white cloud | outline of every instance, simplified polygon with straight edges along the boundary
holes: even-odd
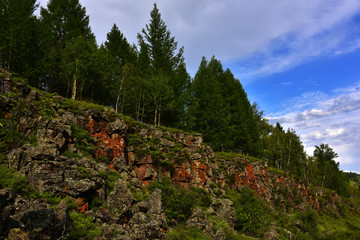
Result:
[[[242,0],[228,0],[224,1],[210,0],[171,0],[156,0],[163,18],[169,29],[180,45],[185,47],[185,57],[190,73],[194,74],[203,56],[210,58],[213,54],[224,63],[235,65],[240,73],[239,77],[251,77],[283,71],[314,57],[326,54],[342,54],[355,50],[360,42],[352,40],[353,29],[359,27],[349,21],[360,11],[360,0],[304,0],[300,1],[278,0],[271,1],[265,0],[254,1]],[[137,43],[136,35],[149,22],[153,1],[143,0],[104,0],[100,1],[90,0],[80,0],[81,4],[86,7],[87,13],[90,17],[90,23],[99,43],[106,41],[106,33],[110,31],[112,24],[116,23],[130,42]],[[40,0],[41,5],[45,6],[46,0]]]
[[[359,84],[355,84],[347,88],[339,89],[335,90],[332,95],[328,95],[324,94],[315,101],[309,101],[307,106],[303,103],[309,100],[307,96],[312,96],[312,93],[304,94],[300,97],[294,98],[296,99],[288,102],[291,104],[297,104],[302,107],[294,109],[288,108],[288,112],[283,112],[273,115],[270,119],[271,123],[279,122],[286,128],[293,128],[300,136],[308,155],[313,155],[314,146],[323,143],[329,144],[339,156],[340,167],[352,164],[360,164],[360,130],[360,105],[358,101],[360,97]],[[297,113],[299,108],[303,109],[301,113]]]

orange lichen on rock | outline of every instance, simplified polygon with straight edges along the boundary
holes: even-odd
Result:
[[[175,164],[174,167],[175,167],[173,176],[172,178],[174,182],[180,182],[189,183],[190,181],[190,170],[187,166],[186,163],[184,163],[180,165]]]
[[[114,160],[120,155],[124,153],[126,145],[125,141],[124,136],[120,135],[117,133],[109,133],[107,129],[108,129],[109,124],[103,120],[95,121],[90,114],[88,118],[89,119],[85,127],[87,129],[91,136],[98,140],[97,147],[94,158],[99,156],[99,155],[103,156],[112,162]],[[110,163],[107,167],[111,168],[113,167]]]
[[[76,199],[75,198],[76,208],[80,213],[84,213],[84,212],[88,211],[88,204],[85,200],[84,198],[80,197]]]
[[[147,164],[143,164],[145,165],[140,165],[139,167],[135,166],[134,169],[134,170],[137,176],[140,181],[144,181],[142,180],[146,177],[146,173],[149,167]]]

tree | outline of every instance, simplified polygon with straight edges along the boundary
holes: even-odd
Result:
[[[71,88],[71,99],[76,99],[77,93],[78,92],[82,95],[83,90],[85,83],[90,76],[88,74],[91,70],[91,66],[90,62],[93,60],[96,49],[95,39],[88,39],[84,36],[81,35],[68,41],[64,50],[62,53],[61,66],[64,71],[67,81],[67,94],[68,96]],[[78,86],[80,86],[80,90],[78,90]]]
[[[147,91],[153,103],[154,109],[154,125],[155,125],[159,126],[161,121],[161,113],[168,107],[169,99],[170,101],[173,97],[173,92],[169,84],[169,79],[167,76],[163,75],[158,75],[152,77],[146,81],[145,85],[148,91]]]
[[[154,6],[150,14],[151,17],[150,24],[146,24],[146,29],[142,29],[142,35],[138,33],[138,38],[140,45],[144,43],[148,46],[149,54],[151,61],[152,71],[154,75],[162,74],[169,75],[183,62],[183,46],[176,55],[175,53],[178,44],[175,40],[175,37],[171,37],[171,34],[167,27],[165,23],[161,18],[161,15],[158,8],[156,3],[154,3]]]
[[[173,116],[181,116],[181,114],[184,110],[184,105],[185,103],[183,94],[189,82],[189,76],[186,71],[183,55],[184,48],[182,46],[176,54],[176,52],[178,43],[175,41],[162,18],[156,3],[155,3],[150,15],[151,16],[150,23],[146,25],[145,29],[142,29],[142,32],[138,34],[138,40],[140,48],[146,49],[149,57],[151,70],[150,74],[153,79],[163,79],[164,77],[168,79],[167,84],[170,86],[166,87],[173,90],[172,99],[167,99],[172,104],[167,104],[167,108],[164,109],[163,118],[166,125],[174,126],[182,121],[178,118],[174,118]],[[150,82],[145,85],[149,86]]]
[[[113,58],[115,65],[119,64],[120,67],[124,66],[127,63],[132,63],[136,60],[136,55],[134,51],[130,45],[127,40],[118,28],[116,24],[114,24],[111,30],[107,35],[107,39],[105,43],[105,46],[108,51]]]
[[[32,81],[34,78],[34,72],[36,72],[36,64],[38,60],[38,56],[41,56],[38,45],[39,39],[38,33],[39,25],[34,13],[37,7],[36,0],[2,0],[0,4],[0,66],[12,72],[15,72],[27,77]]]
[[[339,163],[336,163],[334,159],[338,157],[337,153],[334,152],[332,148],[330,148],[327,143],[326,145],[324,143],[319,146],[315,146],[314,155],[318,164],[318,168],[320,169],[321,179],[321,186],[325,186],[326,181],[328,180],[327,177],[331,175],[332,172],[338,170],[339,166]]]
[[[107,35],[107,40],[105,43],[105,47],[108,52],[111,59],[111,68],[109,68],[110,72],[108,81],[113,87],[113,91],[109,92],[113,97],[112,104],[117,112],[119,111],[123,113],[125,102],[125,96],[130,94],[125,90],[135,90],[128,87],[130,79],[134,76],[133,70],[136,58],[136,54],[134,50],[130,45],[127,40],[115,24],[114,24],[111,30]]]
[[[259,152],[259,132],[258,128],[257,117],[254,113],[252,107],[240,82],[236,79],[229,69],[224,71],[221,62],[214,57],[208,62],[204,56],[198,70],[192,83],[191,82],[190,94],[187,112],[188,113],[186,126],[190,130],[199,131],[204,134],[204,140],[212,146],[215,151],[239,151],[257,156]]]
[[[66,47],[71,40],[79,36],[82,36],[89,39],[94,37],[90,29],[89,22],[89,18],[86,14],[86,9],[82,7],[78,0],[50,0],[47,5],[47,9],[41,7],[41,20],[43,32],[43,39],[41,46],[45,51],[46,53],[43,60],[45,70],[43,79],[47,80],[43,84],[48,91],[57,91],[64,96],[69,91],[67,82],[69,81],[68,76],[66,76],[65,71],[62,67],[62,58]]]
[[[324,143],[319,146],[315,146],[314,155],[315,160],[318,171],[316,178],[318,185],[337,191],[341,195],[346,196],[349,194],[346,186],[348,180],[342,171],[340,171],[338,162],[334,162],[338,155],[328,144],[324,144]]]

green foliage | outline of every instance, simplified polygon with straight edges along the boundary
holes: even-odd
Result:
[[[166,179],[158,182],[155,182],[149,186],[149,190],[153,191],[158,188],[162,191],[162,202],[164,207],[164,211],[167,217],[168,221],[171,225],[177,224],[185,222],[187,218],[191,215],[193,209],[197,206],[205,207],[205,208],[209,207],[211,202],[211,198],[201,189],[196,189],[188,190],[184,188],[176,188],[170,180]]]
[[[82,178],[91,178],[92,176],[86,169],[85,167],[79,166],[78,165],[77,169],[80,174],[79,177]]]
[[[71,128],[73,136],[75,140],[75,147],[81,151],[86,156],[90,156],[93,152],[95,149],[95,144],[94,146],[95,139],[92,137],[90,135],[86,130],[80,127],[79,127],[73,123],[70,123]]]
[[[127,135],[128,139],[128,144],[131,146],[135,146],[139,145],[142,141],[139,134],[129,134]]]
[[[247,187],[243,187],[240,192],[232,190],[227,190],[226,197],[233,201],[234,205],[235,217],[236,215],[235,229],[242,232],[255,233],[261,226],[264,222],[263,216],[266,211],[266,209],[259,199],[254,195],[254,192]]]
[[[297,213],[296,218],[301,221],[302,224],[301,227],[302,232],[315,238],[318,236],[318,227],[317,229],[318,221],[318,214],[314,211],[310,209],[307,209],[305,212],[301,213]]]
[[[209,236],[205,235],[203,231],[200,229],[193,227],[184,227],[183,225],[179,225],[177,226],[168,232],[168,235],[170,240],[194,240],[192,239],[201,240],[208,240],[213,239]]]
[[[2,164],[0,164],[0,177],[1,175],[0,182],[0,187],[3,188],[8,187],[6,188],[11,188],[14,192],[30,198],[36,198],[38,197],[38,193],[29,185],[29,182],[27,178],[17,173],[13,170],[7,167]]]
[[[190,130],[195,130],[202,133],[206,142],[216,151],[241,151],[255,156],[259,155],[259,135],[258,122],[251,105],[241,84],[228,69],[224,71],[221,62],[213,57],[208,62],[204,56],[190,88],[190,96],[188,108],[188,117],[186,125]]]
[[[72,151],[68,151],[68,150],[66,151],[61,153],[61,155],[65,156],[71,159],[74,158],[80,158],[80,155],[79,154]]]
[[[119,178],[121,178],[120,174],[114,171],[108,171],[108,173],[105,180],[106,188],[106,194],[108,197],[113,189],[114,189],[115,183]]]
[[[345,217],[341,218],[335,218],[328,215],[320,215],[317,220],[318,220],[318,224],[320,233],[320,235],[324,236],[324,239],[358,239],[360,231],[360,214],[353,212],[347,212]]]
[[[76,208],[76,204],[73,199],[72,199],[68,196],[67,196],[64,198],[59,197],[55,196],[52,195],[54,194],[47,192],[45,192],[41,194],[40,193],[38,198],[43,198],[47,201],[46,202],[52,205],[57,205],[63,200],[65,200],[66,201],[68,205],[70,210],[74,210]]]
[[[101,230],[93,223],[90,217],[88,217],[81,213],[75,212],[70,212],[70,216],[73,222],[73,224],[71,230],[69,234],[68,239],[78,239],[82,238],[89,239],[94,239],[94,237],[99,236],[102,234]]]
[[[221,159],[223,159],[227,161],[233,161],[236,159],[234,158],[245,159],[250,162],[263,162],[263,160],[250,156],[245,155],[240,153],[232,152],[215,152],[215,154],[216,158]]]
[[[173,162],[169,160],[163,160],[160,162],[160,166],[164,169],[171,172],[174,170],[174,162]]]

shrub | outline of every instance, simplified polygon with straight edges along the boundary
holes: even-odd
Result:
[[[141,139],[139,135],[140,134],[128,134],[128,144],[131,146],[136,146],[140,144],[141,143]]]
[[[232,202],[233,200],[235,214],[236,218],[235,227],[236,230],[249,233],[255,233],[256,230],[259,229],[262,224],[264,219],[261,217],[265,214],[265,209],[263,205],[259,199],[255,196],[253,191],[247,187],[245,187],[239,192],[232,190],[228,190],[226,195]]]
[[[72,123],[70,123],[71,128],[73,136],[76,139],[75,146],[78,149],[86,156],[90,156],[93,152],[95,149],[95,144],[94,146],[95,139],[92,137],[90,135],[86,130],[79,127]]]
[[[31,198],[38,198],[39,194],[30,186],[27,178],[14,172],[15,171],[7,167],[2,164],[0,164],[0,187],[3,188],[5,187],[10,188],[16,193],[22,194],[24,196]]]
[[[191,214],[193,209],[198,206],[207,207],[211,204],[211,197],[206,194],[202,189],[194,189],[190,190],[183,188],[178,188],[174,187],[172,182],[168,179],[166,179],[158,182],[155,182],[149,186],[149,190],[153,191],[158,188],[162,191],[162,202],[164,207],[164,211],[170,224],[180,223],[184,222]]]
[[[70,151],[66,150],[68,151],[66,151],[60,154],[67,157],[70,159],[75,158],[80,158],[80,155],[77,153]]]
[[[111,171],[107,174],[105,182],[106,186],[106,194],[108,197],[113,189],[114,189],[115,183],[119,178],[121,178],[120,174],[114,171]]]
[[[69,234],[69,239],[78,239],[82,238],[89,239],[94,239],[94,237],[99,236],[103,233],[101,231],[91,220],[91,219],[83,214],[76,212],[71,212],[70,214],[71,220],[72,218],[73,224],[71,230]]]
[[[78,165],[77,169],[80,174],[79,177],[82,178],[91,178],[92,176],[86,169],[85,167],[79,166]]]

